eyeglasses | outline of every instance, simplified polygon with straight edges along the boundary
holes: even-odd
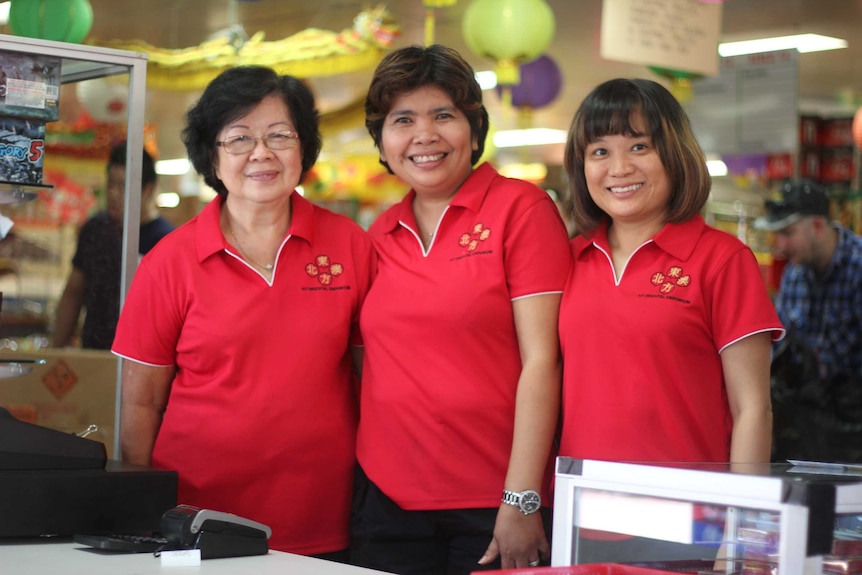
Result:
[[[216,142],[217,145],[223,147],[227,153],[238,155],[251,153],[255,148],[258,142],[262,140],[267,148],[271,150],[279,150],[292,149],[297,145],[298,139],[298,133],[288,130],[268,134],[262,138],[258,138],[247,135],[236,136],[225,140]]]

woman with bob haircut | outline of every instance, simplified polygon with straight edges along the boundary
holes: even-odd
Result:
[[[573,262],[561,306],[560,332],[564,364],[563,411],[561,454],[579,458],[638,461],[766,462],[770,461],[771,419],[769,367],[771,339],[780,339],[784,332],[771,303],[757,262],[751,250],[732,235],[707,226],[701,213],[712,185],[704,157],[684,110],[667,89],[648,79],[613,79],[598,86],[582,102],[572,121],[565,150],[565,169],[568,176],[572,215],[580,234],[571,241]]]
[[[295,190],[314,164],[321,149],[319,118],[311,92],[301,81],[255,65],[229,69],[215,78],[188,112],[182,137],[195,169],[218,195],[195,217],[161,242],[142,259],[124,305],[112,350],[123,359],[121,414],[121,446],[124,461],[179,471],[178,501],[195,506],[229,512],[270,525],[272,549],[344,561],[348,560],[350,504],[355,456],[355,433],[358,409],[351,343],[358,343],[359,310],[373,276],[374,252],[368,236],[354,221],[311,204]]]
[[[559,409],[560,373],[557,322],[560,297],[569,265],[568,236],[556,205],[548,194],[531,183],[503,177],[488,163],[479,163],[490,124],[471,66],[454,50],[436,45],[407,47],[388,54],[377,67],[366,98],[366,125],[377,147],[381,163],[412,188],[402,201],[381,214],[368,230],[379,257],[379,269],[361,314],[364,354],[357,450],[358,467],[351,557],[360,566],[406,575],[436,573],[467,574],[480,569],[525,567],[549,561],[549,466]]]
[[[565,149],[565,170],[569,180],[570,206],[578,235],[571,241],[572,264],[561,305],[559,328],[564,366],[560,455],[582,459],[648,462],[731,462],[736,466],[769,462],[771,445],[770,344],[784,335],[753,252],[734,236],[707,226],[700,213],[709,195],[711,182],[703,154],[682,107],[664,86],[645,79],[612,79],[594,88],[581,104],[572,121]],[[591,540],[578,561],[627,560],[625,545],[636,545],[636,540],[611,543]]]

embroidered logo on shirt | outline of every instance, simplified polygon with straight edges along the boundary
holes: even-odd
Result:
[[[678,287],[683,288],[688,287],[691,283],[691,276],[687,274],[683,274],[683,269],[679,266],[671,266],[666,273],[656,272],[651,276],[651,283],[659,288],[659,292],[666,295],[669,294]]]
[[[462,234],[459,240],[459,245],[464,248],[469,252],[475,251],[481,242],[483,242],[489,238],[491,234],[490,228],[486,228],[483,223],[480,222],[475,224],[470,232]]]
[[[342,263],[333,263],[328,255],[318,255],[313,262],[306,265],[306,272],[311,278],[316,278],[319,283],[324,286],[330,286],[336,277],[340,276],[344,270]]]

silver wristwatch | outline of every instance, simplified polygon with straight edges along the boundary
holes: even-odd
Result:
[[[516,492],[508,490],[503,490],[502,502],[519,508],[524,515],[528,515],[537,512],[541,506],[541,497],[535,490],[527,490],[520,492]]]

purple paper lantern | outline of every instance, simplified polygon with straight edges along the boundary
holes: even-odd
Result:
[[[543,55],[536,59],[520,66],[520,83],[510,87],[512,103],[514,107],[540,108],[549,104],[558,96],[562,83],[562,76],[559,68],[550,57]],[[502,87],[498,85],[496,89],[498,94],[502,94]]]

